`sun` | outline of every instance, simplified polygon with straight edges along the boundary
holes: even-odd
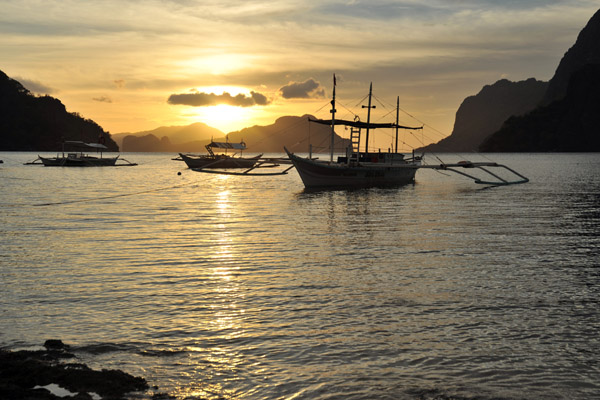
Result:
[[[217,105],[215,106],[203,107],[194,111],[193,115],[187,117],[195,122],[199,121],[219,130],[226,134],[230,132],[240,130],[250,125],[253,115],[256,111],[248,107],[239,107],[227,105]]]
[[[202,122],[212,127],[220,130],[225,134],[233,131],[237,131],[252,125],[255,118],[263,113],[263,107],[258,106],[250,107],[246,107],[223,104],[210,106],[196,107],[186,110],[185,117],[190,123],[197,122]],[[241,94],[245,96],[249,96],[250,90],[244,88],[233,86],[210,86],[195,88],[196,91],[202,93],[211,93],[217,95],[221,95],[226,93],[233,97]]]

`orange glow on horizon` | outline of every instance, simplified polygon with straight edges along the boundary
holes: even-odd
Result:
[[[188,113],[185,118],[190,124],[196,122],[202,122],[212,127],[220,130],[225,134],[242,129],[247,126],[252,126],[251,123],[257,111],[249,107],[239,107],[227,105],[215,105],[217,106],[201,107],[195,108]]]

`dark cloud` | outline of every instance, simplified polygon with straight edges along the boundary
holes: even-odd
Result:
[[[325,90],[321,87],[320,83],[311,78],[303,82],[292,82],[280,88],[279,90],[281,93],[283,98],[287,99],[296,98],[321,98],[325,97]]]
[[[20,83],[28,90],[33,93],[40,94],[52,94],[56,90],[39,82],[23,78],[18,77],[14,79]]]
[[[102,96],[100,97],[92,98],[92,100],[99,102],[101,102],[112,103],[112,99],[109,98],[104,96]]]
[[[243,107],[249,107],[259,105],[268,105],[270,102],[266,96],[257,92],[251,91],[249,96],[241,94],[234,96],[226,92],[220,95],[212,93],[192,92],[194,93],[174,94],[170,95],[168,99],[168,104],[181,105],[186,105],[200,107],[207,106],[211,106],[223,104],[227,105]]]

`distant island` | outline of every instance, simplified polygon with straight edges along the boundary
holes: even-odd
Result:
[[[259,152],[270,152],[281,153],[285,145],[290,151],[303,152],[309,152],[308,132],[315,152],[319,151],[324,152],[331,139],[331,128],[320,124],[309,124],[309,115],[302,116],[287,116],[278,118],[273,124],[262,126],[254,126],[226,134],[203,123],[197,123],[185,126],[160,127],[154,130],[134,133],[122,133],[114,135],[115,140],[122,143],[122,151],[141,152],[205,152],[205,146],[212,140],[216,141],[245,142],[247,146],[247,150],[254,153]],[[349,139],[345,139],[336,134],[335,143],[337,148],[346,147],[349,143]]]
[[[200,122],[184,126],[178,126],[160,127],[150,131],[120,133],[112,135],[113,139],[117,142],[122,151],[129,152],[205,152],[205,145],[213,139],[217,141],[225,141],[225,133],[217,129]]]

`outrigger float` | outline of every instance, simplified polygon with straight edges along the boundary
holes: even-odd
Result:
[[[334,74],[331,120],[309,119],[312,122],[331,126],[330,161],[324,161],[312,158],[312,154],[307,158],[297,156],[284,148],[290,160],[300,176],[306,188],[393,186],[403,185],[414,182],[416,171],[424,168],[454,172],[474,180],[476,184],[497,185],[507,185],[524,183],[530,181],[526,177],[504,165],[493,162],[477,162],[463,161],[456,163],[443,163],[432,165],[423,165],[423,156],[416,156],[413,151],[412,157],[407,157],[403,154],[398,152],[398,129],[415,130],[423,129],[423,127],[411,127],[399,125],[399,97],[397,100],[396,123],[370,123],[370,110],[376,107],[371,105],[372,89],[371,83],[368,98],[368,105],[362,107],[367,109],[367,122],[361,122],[357,115],[353,121],[335,119],[335,91],[336,87]],[[392,128],[396,130],[395,148],[387,152],[370,152],[368,148],[370,129]],[[346,156],[339,156],[334,162],[334,154],[333,145],[336,125],[350,126],[350,145],[346,148]],[[517,179],[507,179],[489,170],[496,167],[504,169],[510,172]],[[484,179],[457,169],[477,169],[484,172],[488,178]],[[364,151],[361,151],[361,133],[364,128],[366,132]]]
[[[25,163],[25,165],[37,165],[71,167],[94,167],[117,166],[135,166],[136,164],[124,159],[119,156],[113,157],[102,157],[102,152],[109,149],[104,144],[98,143],[86,143],[82,141],[65,141],[63,144],[62,154],[59,154],[55,157],[43,157],[38,155],[37,159],[33,161]],[[83,153],[83,149],[94,149],[99,153],[99,157]],[[79,150],[65,153],[65,147],[71,147]],[[123,161],[123,164],[117,164],[117,161]]]

